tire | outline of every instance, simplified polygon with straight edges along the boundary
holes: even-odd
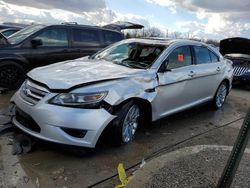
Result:
[[[0,62],[0,87],[3,87],[11,89],[17,89],[22,84],[25,79],[26,75],[26,73],[23,67],[17,63],[13,61],[2,61],[4,62]]]
[[[139,118],[141,114],[139,106],[132,101],[130,101],[124,105],[118,110],[116,114],[117,116],[113,123],[112,133],[113,143],[115,146],[119,146],[122,144],[126,144],[132,140],[139,125],[140,120],[139,119]],[[132,120],[129,118],[133,117]],[[129,122],[130,120],[130,124]]]
[[[250,91],[250,84],[249,84],[247,85],[246,86],[246,90]]]
[[[223,81],[219,86],[214,97],[213,102],[213,107],[216,109],[220,109],[223,105],[226,99],[228,90],[228,86],[226,82]]]

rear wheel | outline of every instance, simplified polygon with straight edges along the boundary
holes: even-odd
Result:
[[[17,63],[12,61],[3,61],[5,62],[0,62],[0,86],[3,87],[11,89],[16,89],[21,85],[25,78],[26,73],[23,67]]]
[[[116,145],[126,144],[132,140],[135,134],[139,124],[140,110],[139,106],[136,104],[132,102],[130,102],[124,105],[118,110],[117,115],[118,116],[114,122],[113,126],[114,126],[113,136],[115,144]]]
[[[213,104],[216,109],[220,109],[223,105],[226,99],[228,88],[227,84],[226,82],[222,82],[218,88],[213,101]]]

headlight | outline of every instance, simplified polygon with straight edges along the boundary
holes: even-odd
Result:
[[[94,107],[98,105],[106,96],[108,92],[99,92],[97,93],[84,93],[86,94],[80,93],[63,93],[56,96],[49,100],[49,103],[52,104],[66,106],[85,107]]]

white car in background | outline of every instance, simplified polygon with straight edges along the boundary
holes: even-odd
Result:
[[[16,106],[16,114],[13,119],[13,124],[24,132],[41,139],[58,143],[94,148],[103,131],[108,130],[111,134],[115,144],[127,143],[132,140],[138,127],[145,123],[151,122],[172,114],[206,102],[211,101],[217,109],[222,107],[231,88],[233,69],[231,61],[223,58],[219,52],[212,47],[200,42],[185,40],[128,39],[114,44],[92,56],[59,63],[35,69],[28,73],[27,79],[10,101]]]

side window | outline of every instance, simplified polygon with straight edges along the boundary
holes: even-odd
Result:
[[[168,56],[167,61],[168,63],[167,68],[169,69],[173,69],[182,67],[191,65],[192,63],[192,58],[190,48],[189,46],[182,46],[184,47],[179,47],[173,50],[173,52]]]
[[[219,57],[213,53],[213,52],[209,50],[209,52],[211,59],[212,62],[219,62]]]
[[[42,45],[43,47],[60,46],[68,46],[68,42],[67,31],[65,28],[50,28],[45,30],[33,39],[38,39],[42,40]]]
[[[73,29],[73,45],[76,46],[99,46],[100,44],[100,39],[99,30],[95,29],[89,29],[85,28],[87,29]]]
[[[103,30],[103,34],[105,43],[109,44],[122,40],[123,38],[122,34],[115,32]]]
[[[196,57],[196,64],[204,64],[211,63],[210,55],[209,54],[209,50],[205,47],[198,46],[194,46],[194,50]]]

